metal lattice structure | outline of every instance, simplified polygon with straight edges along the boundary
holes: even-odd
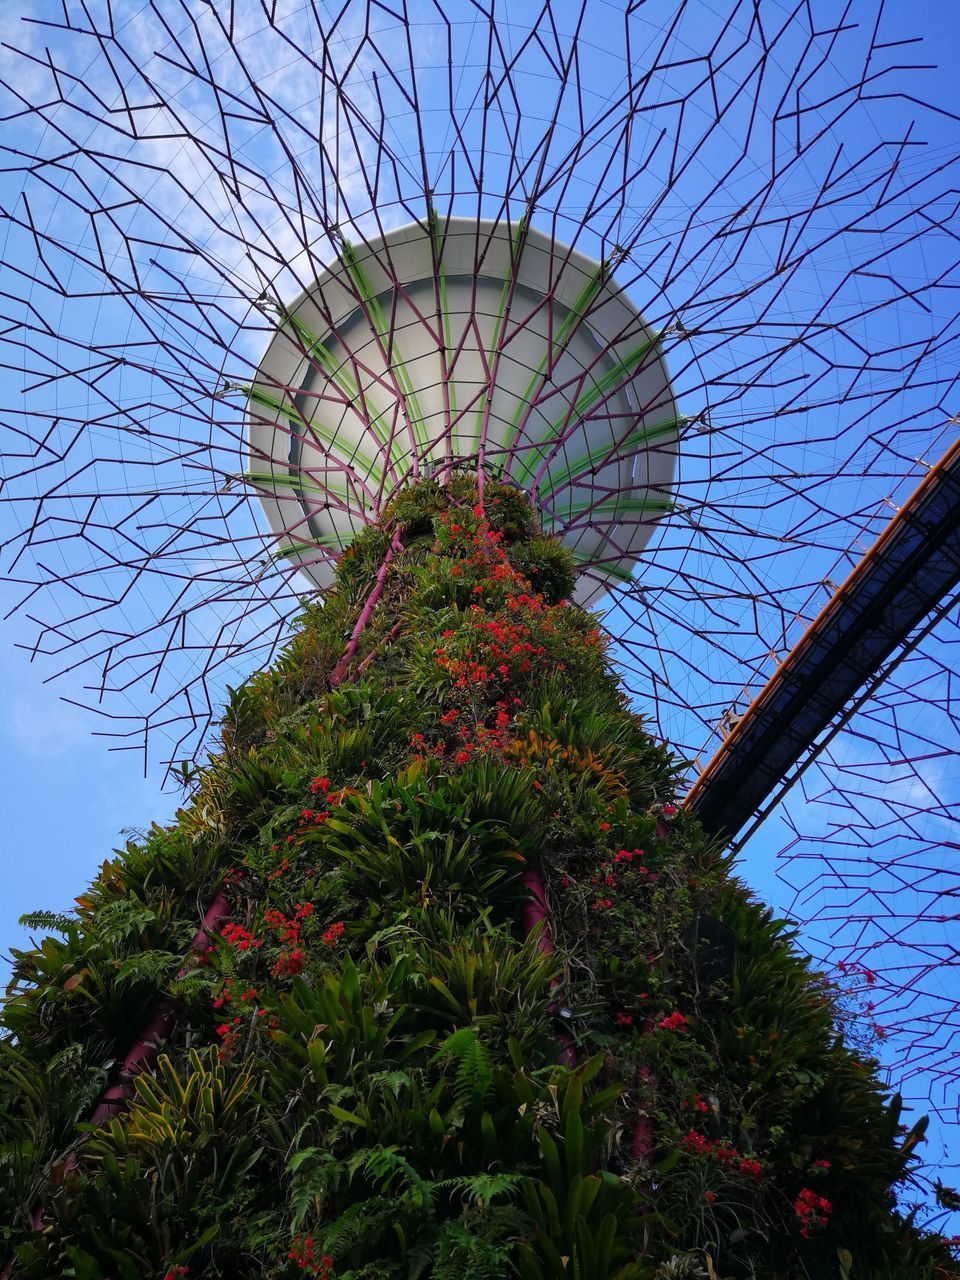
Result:
[[[201,752],[226,687],[272,660],[303,595],[322,583],[328,559],[409,474],[463,462],[523,484],[583,562],[581,598],[598,603],[638,705],[698,774],[838,585],[956,436],[957,180],[948,84],[882,3],[815,6],[751,0],[510,5],[400,3],[97,3],[68,0],[18,24],[0,60],[6,118],[4,226],[4,560],[11,610],[30,631],[30,654],[127,749],[170,763]],[[956,1117],[957,996],[950,993],[957,846],[948,829],[958,778],[957,609],[944,602],[811,767],[750,846],[779,857],[816,953],[876,973],[875,1018],[943,1118]],[[416,271],[390,251],[404,238],[418,247]],[[284,347],[289,367],[282,377],[264,353]],[[379,457],[360,460],[361,434]]]

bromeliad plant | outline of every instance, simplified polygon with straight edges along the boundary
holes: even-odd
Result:
[[[412,485],[346,553],[324,601],[310,604],[280,661],[231,694],[216,752],[172,828],[155,828],[107,862],[70,917],[35,917],[53,936],[17,956],[0,1041],[0,1208],[3,1246],[17,1275],[47,1278],[277,1277],[646,1280],[667,1277],[946,1277],[959,1274],[946,1246],[897,1213],[895,1191],[909,1178],[922,1124],[903,1136],[898,1100],[885,1097],[872,1063],[844,1044],[834,999],[789,938],[731,874],[726,857],[675,804],[676,764],[624,702],[593,619],[567,602],[574,583],[570,557],[541,533],[527,499],[509,487],[458,476]],[[94,1127],[87,1119],[159,1000],[171,1001],[161,1056],[144,1049],[126,1108]],[[196,939],[200,916],[220,894],[219,932]],[[547,915],[529,931],[530,885],[541,885]]]

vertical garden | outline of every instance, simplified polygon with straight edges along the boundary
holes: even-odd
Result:
[[[333,588],[306,608],[281,660],[231,694],[218,745],[172,827],[156,827],[111,857],[69,916],[35,915],[36,948],[16,954],[0,1040],[0,1263],[11,1276],[116,1280],[313,1275],[348,1280],[402,1277],[661,1280],[667,1277],[912,1280],[960,1275],[947,1246],[900,1211],[922,1131],[880,1087],[873,1063],[843,1042],[836,994],[736,878],[724,853],[677,804],[678,762],[650,737],[621,692],[595,619],[571,603],[573,564],[557,542],[542,535],[525,494],[463,473],[410,485],[340,559]]]

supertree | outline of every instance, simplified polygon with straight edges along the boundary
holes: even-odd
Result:
[[[949,833],[958,734],[951,659],[960,568],[952,351],[957,337],[955,118],[884,6],[754,3],[462,5],[150,3],[64,5],[29,17],[6,47],[6,364],[27,396],[5,411],[6,559],[14,610],[33,625],[32,655],[71,683],[125,749],[155,754],[188,791],[182,810],[108,861],[71,914],[32,917],[53,935],[16,955],[0,1047],[6,1274],[105,1276],[928,1276],[956,1274],[949,1247],[908,1212],[925,1120],[908,1127],[872,1056],[899,1042],[902,1078],[947,1121],[955,1104]],[[804,946],[734,876],[727,850],[747,843],[785,861]]]

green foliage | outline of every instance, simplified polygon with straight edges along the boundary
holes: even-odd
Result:
[[[67,914],[44,911],[37,911],[19,916],[19,923],[22,927],[34,930],[43,930],[66,934],[75,922],[73,917]]]
[[[194,1050],[188,1054],[182,1076],[167,1056],[160,1055],[156,1079],[137,1078],[137,1096],[127,1116],[94,1134],[84,1150],[85,1169],[66,1178],[53,1192],[48,1210],[57,1230],[23,1248],[20,1255],[27,1275],[71,1274],[70,1264],[82,1275],[135,1277],[154,1274],[169,1265],[183,1265],[199,1250],[206,1250],[223,1234],[230,1234],[222,1215],[248,1207],[253,1198],[246,1188],[251,1173],[264,1152],[255,1139],[256,1103],[251,1094],[251,1068],[229,1073],[211,1051],[202,1056]],[[224,1260],[234,1252],[229,1245],[218,1250]]]
[[[679,765],[626,705],[592,617],[563,603],[573,585],[570,555],[542,533],[525,495],[510,487],[458,474],[409,486],[339,560],[334,587],[306,607],[279,661],[230,692],[217,749],[205,767],[184,777],[193,792],[171,828],[153,827],[112,856],[71,914],[35,913],[26,923],[50,934],[16,955],[0,1036],[0,1243],[33,1280],[164,1277],[294,1277],[330,1254],[337,1280],[484,1280],[660,1280],[678,1276],[946,1280],[959,1274],[946,1245],[896,1208],[895,1192],[911,1181],[923,1122],[905,1132],[899,1099],[886,1096],[872,1063],[842,1038],[834,993],[800,954],[789,933],[733,878],[725,855],[674,804]],[[139,1076],[127,1111],[95,1131],[84,1121],[161,997],[178,1014],[160,1056]],[[395,534],[399,548],[342,683],[329,682]],[[541,931],[524,938],[525,875],[537,867],[545,881],[552,951]],[[703,965],[692,925],[710,918],[734,940],[725,969]],[[221,890],[230,909],[208,951],[190,950],[204,910]]]
[[[543,594],[548,603],[555,604],[572,596],[576,583],[576,567],[571,553],[554,539],[543,537],[536,537],[518,545],[511,555],[511,561],[521,574],[529,579],[534,590]]]

